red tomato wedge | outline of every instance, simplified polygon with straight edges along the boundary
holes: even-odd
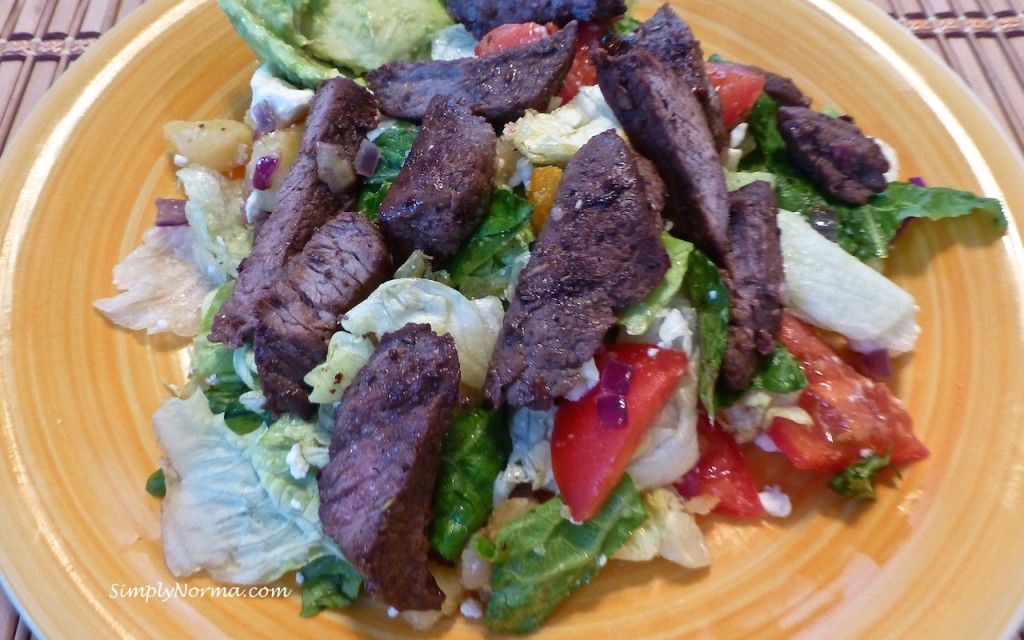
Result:
[[[765,85],[765,79],[763,75],[740,65],[726,63],[706,62],[706,68],[709,78],[718,92],[722,107],[722,113],[725,126],[730,130],[745,120]]]
[[[596,67],[591,58],[592,52],[600,48],[602,36],[606,28],[596,23],[585,22],[580,24],[575,49],[574,57],[562,87],[557,95],[561,98],[564,104],[576,96],[581,86],[594,86],[597,82],[597,76]]]
[[[594,358],[602,378],[598,384],[578,401],[563,401],[556,413],[551,442],[552,469],[556,484],[575,521],[582,522],[597,514],[621,478],[643,435],[667,402],[687,370],[687,358],[683,352],[659,348],[649,344],[623,343],[609,345]],[[623,424],[615,424],[616,410],[607,406],[609,400],[614,402],[624,400]],[[621,385],[623,370],[630,371],[625,387]],[[608,382],[609,377],[617,377],[617,382]],[[610,386],[616,387],[618,391],[609,391]]]
[[[891,448],[892,462],[898,464],[928,457],[929,451],[913,434],[911,417],[902,404],[884,384],[867,378],[841,359],[835,350],[816,335],[812,327],[784,313],[780,336],[786,347],[801,363],[809,384],[800,396],[799,405],[810,414],[815,424],[808,426],[776,418],[766,432],[779,449],[797,468],[834,473],[862,459],[862,451],[868,450],[884,455]]]
[[[740,517],[765,517],[766,512],[760,500],[755,482],[739,446],[733,436],[711,422],[702,411],[698,421],[698,433],[701,455],[696,467],[685,475],[675,486],[683,497],[712,496],[719,500],[713,511],[721,514]]]
[[[475,55],[480,55],[522,45],[541,40],[548,37],[558,30],[554,25],[543,25],[538,23],[530,22],[531,23],[508,24],[502,25],[485,34],[475,48]]]

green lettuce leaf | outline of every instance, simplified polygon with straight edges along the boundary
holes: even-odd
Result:
[[[185,211],[194,243],[211,254],[220,271],[216,274],[206,274],[219,285],[230,278],[237,277],[239,264],[252,250],[253,234],[251,226],[247,224],[243,211],[242,180],[228,180],[218,173],[199,165],[191,165],[179,170],[176,174],[187,196]]]
[[[842,496],[855,499],[871,500],[876,498],[875,481],[877,473],[891,465],[891,445],[884,456],[873,453],[856,463],[850,465],[831,479],[828,484],[830,489]]]
[[[528,245],[534,238],[530,223],[533,206],[530,202],[507,189],[498,189],[493,196],[486,217],[447,264],[453,286],[469,297],[477,297],[481,295],[495,295],[502,297],[509,284],[516,258],[528,250]]]
[[[816,210],[830,210],[837,214],[839,224],[837,242],[843,249],[862,260],[888,257],[890,245],[905,219],[916,218],[935,220],[966,215],[978,212],[986,216],[998,231],[1006,230],[1007,222],[1001,204],[995,199],[976,196],[968,192],[942,187],[922,187],[909,183],[891,182],[886,191],[876,195],[863,205],[853,205],[836,200],[826,195],[804,174],[792,164],[777,125],[778,103],[763,93],[756,102],[748,123],[758,147],[740,162],[740,168],[745,171],[765,171],[775,175],[775,193],[779,208],[799,212],[809,219]]]
[[[444,441],[439,473],[433,500],[434,519],[431,524],[429,535],[431,546],[445,559],[456,561],[472,534],[486,523],[492,509],[494,480],[506,464],[511,444],[502,412],[476,408],[460,413],[453,419]]]
[[[319,518],[319,493],[316,472],[327,464],[330,433],[317,422],[310,422],[288,415],[276,421],[265,430],[250,451],[252,464],[262,485],[280,508],[300,511],[307,520],[315,523]]]
[[[171,398],[160,405],[153,418],[154,433],[165,454],[164,470],[166,489],[161,511],[162,536],[166,564],[174,576],[185,577],[205,569],[214,580],[242,584],[260,584],[276,580],[284,574],[298,569],[320,555],[341,555],[336,546],[323,532],[318,521],[307,519],[303,510],[281,502],[263,483],[251,455],[267,431],[266,426],[241,436],[229,429],[222,416],[211,412],[208,401],[200,389],[187,399]]]
[[[304,566],[300,572],[302,576],[301,595],[302,608],[300,615],[304,617],[311,617],[328,608],[341,608],[349,606],[358,596],[362,582],[361,576],[344,558],[332,555],[324,555]]]
[[[649,329],[659,311],[665,308],[671,299],[681,287],[693,247],[692,243],[673,237],[667,232],[662,232],[662,240],[671,260],[670,266],[662,280],[642,301],[620,313],[619,322],[630,336],[642,335]]]
[[[691,254],[683,285],[683,290],[696,310],[699,336],[699,396],[709,415],[713,415],[716,409],[716,398],[715,389],[725,349],[728,330],[729,304],[729,293],[721,278],[718,267],[702,252],[694,248]]]
[[[558,498],[551,499],[520,517],[507,522],[500,530],[493,543],[478,545],[478,551],[492,563],[491,596],[485,611],[484,622],[489,629],[503,632],[526,633],[537,629],[557,605],[575,589],[589,582],[613,553],[629,539],[635,529],[644,523],[648,517],[638,493],[627,474],[616,488],[600,513],[584,523],[575,524],[563,517],[564,502]]]
[[[420,129],[414,125],[398,121],[395,125],[382,132],[374,141],[381,154],[373,175],[363,179],[357,201],[357,209],[370,220],[376,220],[379,214],[380,205],[398,174]]]
[[[781,342],[777,342],[774,350],[766,357],[760,359],[751,384],[747,390],[758,390],[781,394],[793,393],[802,389],[807,386],[808,382],[799,361]],[[738,392],[724,389],[720,386],[716,390],[716,403],[719,408],[727,407],[732,404],[742,396],[745,391]]]
[[[191,353],[191,366],[194,376],[204,381],[212,376],[232,373],[234,369],[233,362],[233,350],[221,343],[211,342],[208,338],[215,317],[221,306],[230,296],[234,286],[234,280],[230,280],[210,293],[204,302],[198,333],[193,341]]]

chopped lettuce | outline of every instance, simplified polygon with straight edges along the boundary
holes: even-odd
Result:
[[[357,201],[357,209],[370,220],[376,220],[379,214],[380,205],[398,174],[419,132],[415,125],[403,122],[397,122],[379,134],[373,141],[380,151],[380,157],[373,175],[363,179]]]
[[[429,537],[432,548],[449,561],[457,561],[471,535],[486,523],[491,512],[494,480],[507,461],[510,444],[503,413],[477,408],[457,414],[449,427],[443,446],[441,462],[433,500],[434,519],[430,527]]]
[[[544,113],[530,109],[518,120],[507,125],[503,137],[510,141],[518,151],[536,165],[552,165],[564,167],[575,154],[593,137],[607,130],[620,128],[617,118],[607,104],[599,86],[581,86],[578,95],[567,103],[548,113]]]
[[[748,122],[758,148],[742,160],[739,167],[746,171],[765,171],[776,175],[775,192],[779,208],[797,212],[808,218],[819,210],[830,210],[837,214],[839,222],[837,243],[845,250],[861,260],[887,257],[890,245],[905,219],[924,218],[935,220],[980,212],[988,217],[995,229],[1005,230],[1007,222],[1000,203],[995,199],[976,196],[968,192],[940,187],[923,187],[908,183],[894,182],[883,192],[874,196],[865,204],[857,206],[841,202],[827,196],[804,174],[792,164],[788,156],[785,143],[777,129],[778,103],[763,93],[757,100]]]
[[[500,529],[492,545],[478,544],[477,551],[492,564],[491,595],[485,610],[484,621],[489,629],[504,632],[525,633],[537,629],[556,606],[575,589],[589,582],[616,550],[629,539],[635,529],[646,521],[647,515],[640,497],[627,474],[611,495],[600,513],[583,523],[573,523],[563,515],[564,503],[559,497],[551,499],[523,515],[508,522]]]
[[[683,285],[684,290],[697,313],[699,352],[699,397],[709,415],[713,415],[716,409],[715,389],[722,360],[725,351],[728,329],[729,307],[729,293],[721,278],[718,267],[702,252],[694,248],[691,254]]]
[[[311,617],[328,608],[341,608],[349,606],[358,596],[362,582],[361,576],[344,558],[332,555],[324,555],[312,561],[301,569],[301,598],[302,606],[300,616]]]
[[[311,402],[325,404],[339,401],[359,370],[372,354],[374,346],[372,342],[344,331],[339,331],[332,336],[329,342],[326,360],[308,373],[304,378],[305,383],[313,387],[309,397]]]
[[[831,479],[828,484],[829,488],[841,495],[848,498],[872,500],[876,498],[875,483],[876,474],[891,465],[891,446],[884,456],[876,453],[871,453],[862,460],[849,466]]]
[[[482,388],[494,343],[501,325],[504,310],[500,300],[494,296],[470,300],[454,289],[436,281],[414,278],[389,280],[381,285],[365,300],[347,312],[342,322],[342,328],[357,338],[382,335],[399,329],[409,322],[429,324],[437,334],[451,333],[458,351],[463,384],[476,389]],[[344,373],[339,367],[334,373]]]
[[[789,394],[800,390],[807,386],[807,380],[800,363],[792,353],[781,342],[777,342],[774,350],[764,358],[760,358],[751,383],[747,389],[739,392],[724,389],[720,385],[716,390],[716,406],[721,409],[731,406],[745,393],[752,391],[763,391],[775,394]]]
[[[919,332],[916,320],[917,304],[910,294],[878,272],[849,254],[817,232],[798,214],[781,209],[776,220],[780,229],[785,279],[785,304],[793,314],[819,327],[842,334],[851,340],[880,345],[895,352],[907,352],[913,349]]]
[[[625,329],[627,334],[634,336],[643,334],[649,329],[659,311],[663,310],[681,287],[693,247],[691,243],[675,238],[667,232],[662,232],[662,240],[671,260],[670,266],[662,280],[642,301],[620,313],[619,322]]]
[[[534,238],[530,222],[533,206],[530,202],[507,189],[498,189],[493,195],[486,217],[447,264],[453,286],[470,298],[486,295],[503,296],[511,281],[517,258],[529,250],[529,244]]]
[[[196,245],[210,252],[219,268],[220,272],[208,274],[214,281],[220,283],[237,276],[239,263],[251,252],[253,239],[252,229],[246,222],[243,211],[242,180],[229,180],[214,171],[198,165],[192,165],[178,170],[177,175],[187,196],[185,211]]]
[[[94,307],[115,323],[132,330],[145,330],[149,333],[170,332],[187,338],[196,335],[201,320],[199,310],[207,294],[218,285],[209,275],[219,270],[207,251],[196,249],[188,226],[174,227],[152,227],[143,234],[143,243],[113,268],[113,282],[120,292],[115,296],[94,301]]]
[[[668,485],[680,478],[697,464],[700,454],[697,432],[698,404],[698,386],[696,377],[688,373],[684,377],[643,436],[626,471],[632,479],[638,491]]]
[[[692,515],[686,511],[679,494],[670,488],[660,487],[642,495],[644,507],[649,516],[648,520],[634,531],[629,540],[615,553],[614,558],[632,561],[647,561],[659,556],[687,568],[701,568],[710,565],[711,556],[702,532]]]
[[[165,454],[166,495],[162,502],[161,521],[166,564],[174,576],[185,577],[205,569],[214,580],[242,584],[254,584],[270,582],[323,554],[339,555],[336,545],[324,535],[318,521],[309,520],[302,510],[280,502],[264,484],[251,454],[267,431],[265,426],[245,435],[238,435],[228,428],[222,416],[212,412],[202,391],[198,389],[190,398],[170,398],[154,413],[153,424],[157,439]]]
[[[528,484],[533,491],[544,488],[554,491],[555,487],[551,465],[550,440],[553,427],[555,410],[534,410],[527,408],[517,408],[512,411],[508,427],[512,443],[512,450],[505,468],[496,479],[494,483],[494,503],[498,504],[508,499],[512,490],[520,484]]]
[[[197,334],[193,342],[191,350],[191,368],[193,375],[204,381],[216,375],[234,372],[233,359],[233,350],[221,343],[211,342],[208,337],[215,317],[223,303],[230,297],[235,281],[231,280],[216,289],[208,294],[202,306],[202,314]]]
[[[280,508],[301,512],[305,519],[311,522],[318,522],[319,498],[316,472],[327,465],[330,434],[317,423],[304,421],[289,415],[271,424],[263,433],[251,451],[252,464],[264,488]]]

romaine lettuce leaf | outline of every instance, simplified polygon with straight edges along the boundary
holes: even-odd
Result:
[[[661,281],[642,301],[619,313],[619,324],[623,325],[627,334],[634,336],[644,334],[652,324],[658,312],[665,308],[668,303],[680,288],[689,262],[690,254],[694,247],[691,243],[674,237],[667,232],[663,232],[661,237],[671,261],[670,267]]]
[[[684,281],[683,289],[697,313],[699,352],[699,397],[709,415],[713,415],[716,409],[715,389],[727,340],[730,297],[728,290],[722,281],[718,268],[703,252],[694,249],[691,254]]]
[[[370,220],[376,220],[379,214],[380,205],[398,174],[420,130],[415,125],[403,122],[398,122],[382,132],[373,141],[378,148],[381,154],[373,175],[363,179],[357,201],[357,209]]]
[[[495,295],[501,297],[509,286],[517,257],[526,252],[534,238],[530,223],[533,206],[530,202],[507,189],[498,189],[493,196],[486,217],[448,262],[447,269],[451,276],[452,285],[471,298],[487,295]]]
[[[267,430],[264,426],[246,435],[237,435],[227,427],[222,416],[212,413],[203,391],[197,390],[190,398],[170,398],[154,413],[153,426],[157,439],[165,453],[164,466],[166,495],[162,502],[161,520],[166,564],[174,576],[183,577],[205,570],[216,580],[230,583],[253,584],[270,582],[322,555],[340,555],[335,544],[325,536],[318,522],[306,518],[303,510],[281,504],[261,481],[251,453]]]
[[[213,291],[205,298],[202,309],[202,314],[197,334],[193,342],[191,352],[191,367],[193,375],[201,380],[206,380],[213,376],[234,372],[233,359],[233,350],[221,343],[211,342],[208,338],[215,317],[223,303],[229,298],[234,286],[234,280],[230,280]]]
[[[346,607],[357,599],[362,582],[361,576],[346,560],[338,556],[326,555],[315,559],[301,569],[302,580],[301,585],[302,617],[313,617],[325,609]]]
[[[639,495],[626,474],[609,498],[601,512],[586,522],[575,524],[563,516],[564,502],[557,497],[506,523],[499,531],[492,545],[478,543],[477,551],[492,564],[491,583],[491,597],[486,606],[484,621],[489,629],[505,632],[524,633],[537,629],[556,606],[576,588],[589,582],[616,550],[629,539],[635,529],[646,521],[647,515]]]
[[[765,171],[776,175],[775,192],[779,208],[799,212],[808,220],[818,209],[836,212],[839,222],[837,243],[845,250],[861,260],[887,257],[890,246],[903,221],[909,218],[923,218],[934,220],[979,212],[987,216],[997,230],[1004,230],[1008,223],[998,200],[976,196],[968,192],[941,187],[923,187],[908,183],[892,182],[885,191],[872,197],[867,203],[858,206],[841,202],[827,196],[804,174],[791,163],[777,125],[778,103],[763,93],[756,102],[748,123],[758,147],[740,162],[743,171]]]
[[[505,466],[511,445],[502,412],[476,408],[457,414],[449,427],[443,446],[441,462],[433,500],[434,519],[431,524],[429,535],[431,546],[445,559],[457,561],[471,535],[486,523],[491,512],[494,482],[497,475]]]

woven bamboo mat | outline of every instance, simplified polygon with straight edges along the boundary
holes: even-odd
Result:
[[[878,6],[925,43],[962,77],[1024,151],[1024,0],[864,0]],[[145,0],[0,0],[0,152],[38,101],[59,76],[105,32],[142,4]],[[5,594],[0,589],[0,640],[30,640],[32,634]]]

